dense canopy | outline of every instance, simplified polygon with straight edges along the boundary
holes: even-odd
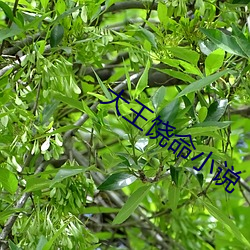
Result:
[[[250,50],[250,6],[247,0],[218,1],[214,0],[159,0],[147,1],[91,0],[9,0],[0,2],[0,188],[0,249],[20,250],[77,249],[101,250],[112,249],[178,249],[239,250],[250,249],[250,182],[250,152],[250,87],[249,64]]]

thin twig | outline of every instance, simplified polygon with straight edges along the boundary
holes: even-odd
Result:
[[[149,10],[147,13],[146,19],[141,26],[143,29],[145,27],[146,23],[146,21],[148,21],[150,17],[152,10],[153,7],[155,3],[155,0],[153,0]]]

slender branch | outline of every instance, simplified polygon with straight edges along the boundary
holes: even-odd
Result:
[[[149,20],[152,10],[152,9],[155,3],[155,0],[153,0],[153,1],[148,12],[147,11],[146,21],[145,20],[144,23],[142,25],[143,29],[144,28],[146,24],[147,23],[145,22]]]
[[[0,70],[0,77],[4,75],[7,71],[14,69],[14,70],[17,69],[21,66],[20,63],[21,62],[22,62],[26,59],[27,55],[25,55],[21,57],[20,56],[19,60],[15,60],[12,64],[6,66]],[[46,45],[45,48],[45,52],[49,52],[51,48],[50,45]]]
[[[13,44],[13,47],[7,48],[3,50],[3,55],[15,55],[18,51],[22,49],[26,46],[31,45],[33,42],[38,40],[44,37],[45,33],[46,32],[41,32],[37,33],[32,36],[28,36],[24,39]]]

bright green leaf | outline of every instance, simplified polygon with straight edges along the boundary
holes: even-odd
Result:
[[[198,62],[200,55],[195,51],[189,49],[178,47],[177,47],[168,48],[168,50],[176,57],[184,60],[191,63],[192,65],[196,66]]]
[[[220,69],[223,64],[224,61],[225,51],[221,49],[218,49],[209,54],[205,61],[205,72],[207,76],[212,74],[218,70]]]
[[[16,177],[12,172],[7,169],[3,168],[0,168],[0,182],[5,189],[12,194],[14,194],[16,191],[18,187],[18,181]]]

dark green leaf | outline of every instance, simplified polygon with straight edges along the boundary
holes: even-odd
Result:
[[[180,169],[172,166],[170,166],[170,172],[172,181],[174,182],[176,186],[178,186],[178,182]]]
[[[55,26],[54,27],[51,32],[50,41],[50,43],[51,47],[56,47],[61,41],[63,37],[64,33],[64,29],[62,25],[60,24],[59,24]]]
[[[242,57],[246,57],[246,55],[237,42],[236,38],[235,37],[224,34],[222,31],[215,29],[208,29],[200,28],[201,31],[213,42],[220,48],[232,54],[238,55]]]
[[[249,4],[250,1],[248,0],[233,0],[232,4],[241,4],[245,5]]]
[[[6,16],[12,21],[14,21],[14,17],[13,13],[11,9],[7,4],[2,1],[0,1],[0,8],[2,8]]]
[[[136,180],[136,177],[133,175],[127,173],[121,172],[119,173],[117,173],[113,174],[106,179],[98,188],[100,190],[117,190],[129,185],[132,183]]]
[[[199,183],[202,188],[202,186],[204,181],[204,177],[202,173],[198,172],[192,168],[186,167],[184,168],[193,175],[195,176]]]
[[[159,114],[161,117],[162,121],[166,123],[168,120],[171,125],[174,121],[175,121],[177,113],[178,113],[179,109],[179,103],[178,99],[175,99],[165,107],[159,112]]]
[[[219,121],[221,117],[222,117],[226,110],[228,104],[228,100],[227,99],[224,99],[216,101],[210,105],[208,109],[208,113],[206,118],[204,122],[211,121]]]
[[[202,187],[202,186],[204,182],[204,177],[202,173],[198,173],[196,176],[197,179],[201,187]]]

